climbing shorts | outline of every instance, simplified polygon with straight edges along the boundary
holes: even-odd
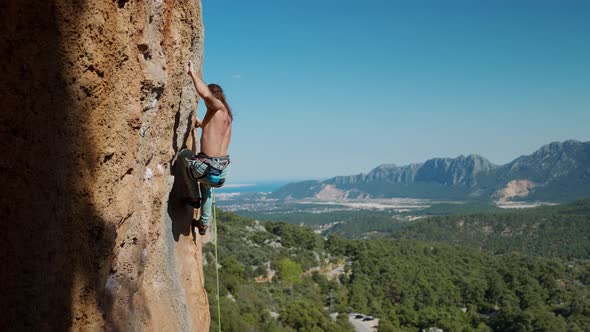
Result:
[[[214,157],[210,157],[201,152],[188,161],[190,165],[189,170],[191,176],[199,182],[208,184],[212,187],[218,188],[224,185],[230,161],[229,156]]]

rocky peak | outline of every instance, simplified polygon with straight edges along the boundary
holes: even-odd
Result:
[[[529,174],[532,180],[542,183],[544,183],[565,175],[582,166],[590,162],[590,142],[581,142],[574,140],[569,140],[562,142],[553,142],[543,146],[530,155],[525,155],[518,158],[506,166],[508,176],[515,177],[521,176],[525,173]]]
[[[496,167],[493,164],[483,157],[473,154],[466,156],[462,155],[456,158],[436,158],[427,160],[419,170],[416,176],[416,181],[432,181],[447,185],[462,185],[473,186],[476,182],[476,175],[482,172],[486,172]]]
[[[590,146],[590,142],[582,142],[574,140],[569,140],[562,142],[554,142],[547,144],[543,146],[533,153],[530,157],[535,159],[556,158],[563,154],[567,155],[573,153],[578,153],[585,148],[588,149]]]

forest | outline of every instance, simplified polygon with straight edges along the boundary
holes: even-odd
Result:
[[[221,323],[224,331],[352,331],[347,313],[358,312],[379,317],[379,331],[416,331],[433,327],[451,331],[590,331],[590,261],[576,258],[540,257],[518,252],[493,253],[471,247],[409,239],[386,238],[361,240],[349,239],[333,234],[325,238],[302,226],[279,222],[260,222],[234,214],[222,212],[219,217],[219,247]],[[212,331],[217,329],[217,306],[215,282],[214,247],[210,242],[204,247],[206,280],[212,318]],[[344,273],[330,280],[325,272],[338,265],[344,265]],[[330,291],[334,294],[336,319],[329,318]],[[574,208],[568,207],[571,214],[580,213]]]
[[[474,212],[473,207],[464,207],[457,210],[469,212],[434,216],[413,220],[404,219],[397,216],[385,216],[382,212],[367,216],[364,220],[354,219],[345,219],[325,231],[325,235],[336,234],[353,239],[361,239],[391,237],[398,239],[409,239],[465,246],[495,254],[505,254],[515,251],[530,255],[549,257],[580,258],[590,259],[590,200],[582,200],[573,203],[556,206],[543,206],[535,208],[518,210],[486,209]],[[445,207],[428,208],[428,211],[452,211],[457,208]]]

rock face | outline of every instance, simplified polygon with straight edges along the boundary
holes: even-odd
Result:
[[[500,190],[496,192],[496,196],[498,197],[500,202],[506,202],[513,198],[518,197],[527,197],[536,185],[535,183],[528,180],[513,180],[508,183],[505,187]]]
[[[200,1],[128,1],[64,1],[7,0],[0,3],[0,50],[2,57],[0,90],[3,102],[0,120],[2,187],[0,239],[2,251],[0,330],[101,330],[208,331],[210,319],[202,269],[201,240],[190,233],[191,210],[181,203],[175,190],[171,164],[175,153],[184,146],[196,147],[191,132],[196,102],[194,91],[186,74],[186,63],[190,58],[200,69],[203,51],[203,32]]]
[[[392,197],[411,197],[438,198],[446,195],[452,197],[465,196],[464,192],[476,188],[478,176],[482,174],[488,173],[497,167],[481,156],[475,155],[453,158],[437,158],[428,160],[423,163],[412,164],[404,166],[397,166],[393,164],[385,164],[377,167],[366,174],[360,174],[348,176],[339,176],[323,181],[307,181],[285,185],[271,195],[276,198],[305,198],[314,197],[320,199],[354,199]]]
[[[486,159],[477,155],[471,155],[467,156],[460,156],[456,158],[438,158],[430,159],[423,163],[406,165],[399,167],[392,164],[384,164],[374,169],[367,174],[362,174],[350,176],[342,176],[336,177],[329,181],[334,184],[342,186],[351,185],[366,182],[408,183],[413,182],[434,182],[447,185],[457,185],[472,186],[476,184],[476,177],[479,173],[491,171],[495,166]]]

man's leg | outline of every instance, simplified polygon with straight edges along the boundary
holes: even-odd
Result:
[[[203,225],[208,225],[211,214],[212,206],[212,187],[206,179],[202,179],[205,181],[199,183],[200,188],[201,200],[201,215],[200,219]],[[221,172],[221,177],[224,181],[226,179],[228,172],[228,167]]]
[[[208,165],[203,162],[197,159],[191,159],[193,160],[189,160],[190,168],[189,166],[189,171],[191,175],[194,179],[196,179],[202,176],[206,172]]]
[[[192,159],[188,160],[189,166],[189,170],[188,168],[189,175],[194,181],[192,184],[192,188],[191,192],[195,194],[191,195],[189,204],[193,206],[195,209],[199,209],[201,206],[201,200],[200,193],[199,184],[197,179],[203,176],[206,171],[208,166],[200,160]]]
[[[204,235],[209,224],[212,208],[212,188],[208,183],[204,182],[200,182],[199,185],[200,189],[201,201],[200,217],[198,223],[197,221],[197,226],[201,235]]]
[[[195,225],[199,230],[199,235],[205,235],[207,227],[208,227],[212,211],[213,200],[212,197],[212,188],[210,184],[205,177],[202,182],[199,182],[201,201],[200,218]],[[228,171],[228,167],[222,171],[221,178],[225,181]]]
[[[209,184],[205,182],[200,182],[201,204],[201,210],[200,219],[204,225],[208,225],[211,214],[212,206],[212,189]]]

